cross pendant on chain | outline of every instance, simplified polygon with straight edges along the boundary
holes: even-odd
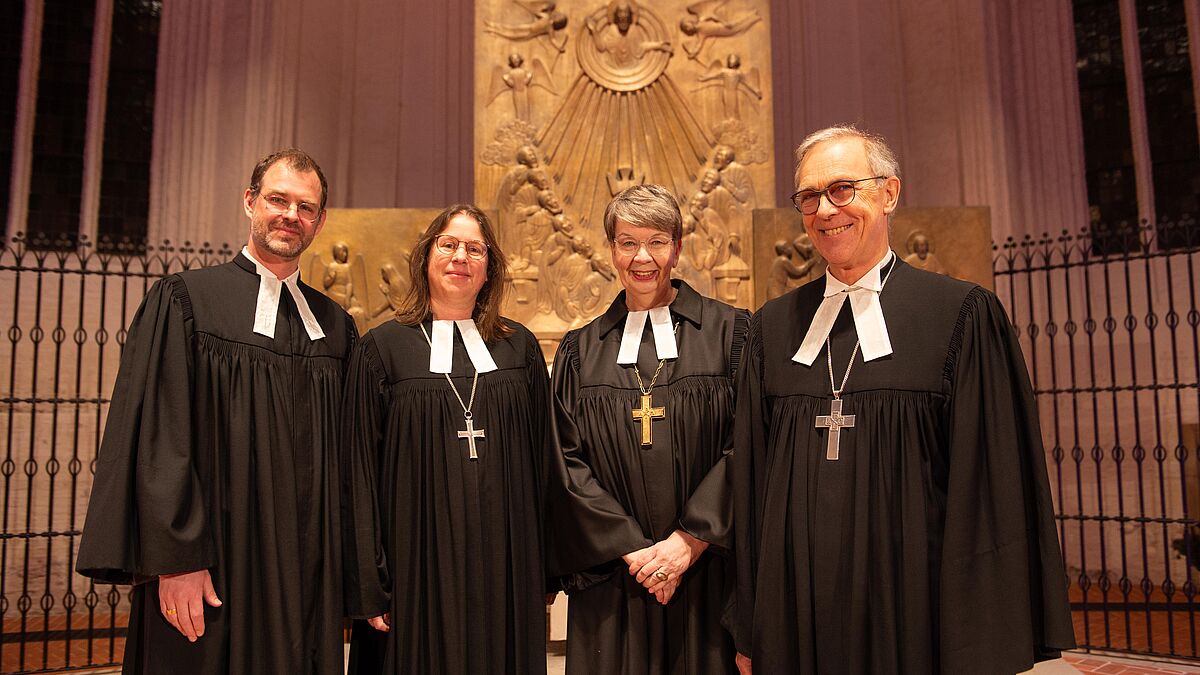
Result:
[[[842,415],[843,401],[839,398],[835,398],[831,403],[830,415],[816,416],[816,428],[829,428],[826,460],[835,461],[839,459],[840,439],[841,428],[853,428],[855,424],[855,415]]]
[[[470,416],[465,418],[466,429],[457,432],[458,438],[464,438],[468,441],[469,447],[469,458],[473,460],[478,459],[476,444],[476,438],[485,438],[485,429],[474,429],[473,420]]]
[[[641,394],[640,407],[632,409],[631,413],[634,420],[639,420],[641,425],[641,446],[652,446],[652,420],[657,419],[665,419],[665,407],[652,407],[651,394],[647,393]]]

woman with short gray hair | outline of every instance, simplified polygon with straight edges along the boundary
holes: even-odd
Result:
[[[680,254],[683,221],[674,195],[658,185],[642,185],[621,191],[605,210],[604,224],[613,263],[624,289],[602,316],[564,336],[557,353],[552,383],[555,437],[560,454],[549,503],[549,567],[571,597],[567,647],[567,673],[727,673],[733,671],[733,645],[719,622],[732,583],[724,554],[731,547],[729,498],[725,476],[734,402],[733,380],[748,322],[748,313],[700,295],[685,282],[670,279]]]

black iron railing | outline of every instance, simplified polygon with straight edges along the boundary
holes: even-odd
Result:
[[[1086,231],[1007,242],[995,247],[994,282],[1020,336],[1039,404],[1078,640],[1083,649],[1193,659],[1198,657],[1196,610],[1200,607],[1200,528],[1200,442],[1197,438],[1200,325],[1197,294],[1200,283],[1200,232],[1191,218],[1178,222],[1108,230],[1102,238]]]
[[[1005,242],[995,247],[994,282],[1020,336],[1037,395],[1078,637],[1083,649],[1198,659],[1197,610],[1200,605],[1200,464],[1197,435],[1200,334],[1200,233],[1190,221],[1106,232],[1103,238],[1083,232]],[[75,549],[86,509],[100,437],[128,323],[151,283],[166,273],[228,261],[237,250],[227,247],[111,242],[99,244],[18,237],[0,247],[0,339],[0,630],[0,671],[11,673],[53,672],[117,664],[122,655],[129,603],[125,588],[96,584],[73,573]]]
[[[86,509],[100,437],[128,323],[153,281],[167,273],[227,261],[235,252],[229,248],[165,244],[152,248],[144,242],[96,242],[19,236],[0,246],[0,326],[7,324],[0,342],[0,573],[0,673],[52,672],[117,664],[121,661],[129,604],[126,588],[95,584],[73,573],[76,547]]]

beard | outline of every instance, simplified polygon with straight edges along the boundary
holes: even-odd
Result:
[[[301,226],[299,239],[285,238],[271,229],[269,222],[261,221],[255,221],[251,229],[251,235],[257,247],[283,259],[290,260],[297,258],[311,243],[315,234]]]

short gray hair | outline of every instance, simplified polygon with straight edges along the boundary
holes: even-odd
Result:
[[[663,186],[651,184],[633,186],[625,189],[616,195],[606,208],[604,214],[604,225],[606,237],[610,241],[614,241],[616,222],[619,219],[637,227],[649,227],[669,234],[677,241],[682,238],[682,217],[677,200],[673,194]]]
[[[882,137],[859,129],[852,125],[835,125],[813,132],[805,138],[795,151],[796,163],[794,180],[798,188],[800,167],[809,152],[817,145],[824,142],[850,137],[859,138],[863,140],[870,169],[877,176],[900,178],[900,168],[894,153]]]

